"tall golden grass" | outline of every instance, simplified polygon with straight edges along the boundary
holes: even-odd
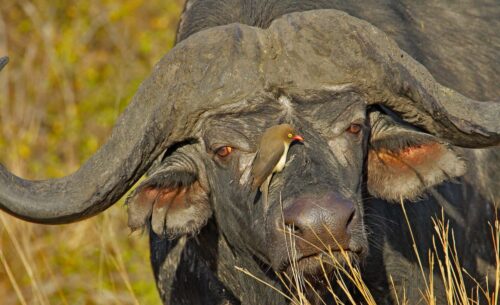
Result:
[[[71,173],[103,143],[117,117],[126,105],[141,81],[146,78],[155,62],[172,47],[183,0],[157,1],[125,0],[52,1],[46,0],[2,0],[0,7],[0,56],[9,55],[12,60],[0,75],[0,162],[20,176],[35,179],[56,177]],[[147,238],[130,236],[126,224],[126,211],[119,203],[99,216],[76,224],[60,226],[41,226],[17,220],[4,213],[0,213],[0,304],[160,304],[149,263]],[[434,261],[446,282],[449,304],[475,304],[463,294],[462,274],[453,274],[454,270],[459,270],[454,252],[452,236],[446,223],[436,220],[436,243],[446,246],[449,251],[445,261]],[[344,276],[328,284],[332,293],[334,284],[347,289],[346,278],[354,282],[369,305],[375,303],[354,264],[339,264],[338,269]],[[283,293],[294,304],[309,304],[302,290],[305,283],[297,273],[290,278],[282,277],[289,290]],[[495,242],[497,259],[496,286],[490,286],[484,293],[490,296],[490,304],[498,304],[500,265],[499,247],[500,231],[498,221],[492,227],[492,237]],[[425,292],[430,305],[433,299],[432,278],[429,278]],[[407,304],[406,300],[398,300],[399,304]]]
[[[457,250],[453,231],[443,213],[440,218],[433,218],[434,232],[429,233],[433,243],[433,248],[428,250],[429,269],[423,265],[423,261],[413,234],[412,224],[407,216],[405,205],[401,202],[403,213],[410,232],[412,245],[419,269],[425,285],[420,289],[421,297],[417,304],[438,305],[437,296],[442,294],[434,284],[439,279],[444,285],[445,301],[447,305],[474,305],[481,304],[498,305],[500,300],[500,221],[497,217],[493,222],[489,224],[495,260],[493,281],[488,274],[485,278],[473,278],[468,271],[461,265]],[[360,297],[363,305],[378,305],[363,278],[357,262],[353,261],[351,255],[345,251],[340,252],[341,261],[324,242],[321,247],[316,246],[322,255],[318,257],[318,261],[323,271],[323,281],[330,296],[337,305],[359,305]],[[320,304],[326,305],[325,296],[321,296],[316,293],[312,301],[305,291],[316,291],[312,283],[302,276],[296,265],[291,263],[291,275],[285,274],[276,274],[285,288],[285,293],[263,279],[257,277],[247,270],[236,266],[236,269],[244,273],[257,282],[274,290],[286,298],[293,305],[305,305]],[[417,300],[408,300],[405,293],[397,292],[392,276],[389,274],[392,293],[392,298],[397,305],[412,305]],[[284,227],[283,233],[290,249],[294,247],[293,242],[299,236],[294,236],[292,232]],[[334,273],[327,272],[326,264],[333,265],[335,269]],[[473,280],[473,288],[468,284],[466,280]],[[339,288],[343,295],[339,295],[339,289],[334,288]],[[319,243],[323,243],[317,235]]]
[[[118,116],[127,104],[140,83],[148,76],[153,66],[173,45],[178,18],[182,9],[183,0],[156,1],[136,0],[99,0],[77,1],[29,0],[2,0],[0,6],[0,56],[8,55],[11,61],[0,74],[0,162],[20,176],[35,179],[56,177],[71,173],[104,142]],[[130,236],[126,221],[126,210],[121,202],[99,216],[76,224],[60,226],[41,226],[17,220],[4,213],[0,213],[0,304],[160,304],[149,262],[148,241],[145,236]]]

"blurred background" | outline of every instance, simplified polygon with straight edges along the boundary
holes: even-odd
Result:
[[[94,0],[80,1],[58,0],[2,0],[0,7],[0,56],[8,55],[11,61],[0,74],[0,162],[20,176],[35,179],[59,177],[75,171],[105,140],[118,116],[126,106],[139,85],[149,74],[153,66],[173,45],[178,20],[184,0],[151,1],[141,0]],[[34,225],[17,220],[0,212],[0,304],[160,304],[149,262],[148,239],[146,234],[131,234],[127,226],[126,208],[121,201],[99,216],[73,225],[55,226]]]

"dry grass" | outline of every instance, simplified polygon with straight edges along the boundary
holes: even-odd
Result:
[[[172,46],[182,0],[162,1],[128,0],[51,1],[47,0],[2,0],[0,7],[0,56],[9,55],[12,60],[0,75],[0,162],[19,175],[30,178],[56,177],[72,172],[103,143],[117,117],[126,105],[141,81],[147,77],[153,65]],[[120,203],[99,216],[73,225],[57,226],[40,226],[17,220],[5,214],[0,214],[0,304],[18,304],[160,304],[149,265],[147,238],[130,236],[126,224],[126,212]],[[436,245],[445,244],[448,250],[445,261],[434,261],[446,283],[446,291],[451,304],[474,304],[473,300],[468,300],[462,287],[464,272],[454,272],[461,269],[454,256],[453,237],[446,223],[436,220]],[[342,265],[337,270],[345,275],[328,284],[331,292],[335,284],[347,290],[346,279],[355,283],[368,304],[375,304],[354,264]],[[500,229],[497,221],[492,228],[492,236],[496,246],[496,284],[478,292],[489,295],[491,304],[498,304],[500,269]],[[287,296],[293,304],[308,304],[302,291],[307,282],[302,280],[298,272],[291,278],[282,278],[289,286]],[[433,278],[428,278],[428,287],[424,292],[431,305],[433,298]],[[403,298],[398,304],[407,304]]]
[[[0,162],[20,176],[36,179],[61,176],[72,172],[104,142],[117,118],[142,80],[146,78],[154,65],[172,46],[183,0],[162,1],[124,0],[55,1],[49,0],[2,0],[0,7],[0,56],[9,55],[11,61],[0,74]],[[57,226],[41,226],[17,220],[4,213],[0,213],[0,301],[2,305],[17,304],[159,304],[148,255],[148,242],[146,237],[130,236],[126,223],[126,209],[119,203],[100,216],[73,225]]]
[[[429,249],[429,268],[424,267],[419,252],[418,246],[413,235],[412,225],[408,218],[404,204],[401,204],[404,216],[409,229],[415,256],[425,285],[420,291],[423,302],[418,304],[437,305],[436,296],[437,292],[434,284],[436,280],[436,273],[443,283],[446,297],[446,305],[478,305],[480,301],[492,305],[499,305],[500,281],[500,220],[496,219],[490,226],[492,243],[495,253],[496,263],[490,279],[474,279],[460,263],[455,244],[454,234],[445,218],[444,211],[440,218],[433,218],[434,231],[430,236],[433,240],[433,249]],[[358,305],[357,300],[361,297],[363,304],[370,305],[377,305],[375,300],[363,279],[357,264],[348,253],[342,250],[340,254],[342,261],[340,261],[334,253],[317,248],[323,252],[324,258],[318,258],[323,270],[324,282],[330,295],[337,305]],[[237,267],[235,268],[258,282],[267,286],[281,294],[294,305],[310,305],[316,303],[308,298],[304,292],[306,288],[311,288],[310,291],[314,291],[313,285],[301,276],[296,264],[292,264],[292,277],[285,274],[277,274],[287,293],[283,293],[262,279],[257,278],[247,270]],[[394,302],[398,305],[411,305],[404,291],[401,293],[393,293]],[[285,229],[284,234],[289,246],[294,247],[290,241],[300,237],[294,237],[290,231]],[[327,272],[325,266],[325,260],[334,265],[336,270],[333,275]],[[476,284],[470,291],[466,283],[470,278]],[[326,305],[324,299],[315,294],[320,304]],[[390,274],[390,284],[395,292],[395,284]],[[356,292],[357,298],[353,295],[353,286]],[[340,296],[336,287],[344,294]],[[487,282],[481,286],[479,282]],[[323,244],[324,249],[330,248]],[[438,257],[437,253],[442,253]]]

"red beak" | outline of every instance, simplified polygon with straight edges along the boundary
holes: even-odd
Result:
[[[304,138],[303,137],[299,135],[295,135],[292,139],[295,141],[303,142],[304,140]]]

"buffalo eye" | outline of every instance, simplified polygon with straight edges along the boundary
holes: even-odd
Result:
[[[229,146],[223,146],[219,148],[218,148],[215,153],[220,158],[227,158],[233,151],[233,147]]]
[[[346,130],[348,132],[355,135],[359,134],[361,132],[362,128],[361,124],[353,123],[352,122]]]

